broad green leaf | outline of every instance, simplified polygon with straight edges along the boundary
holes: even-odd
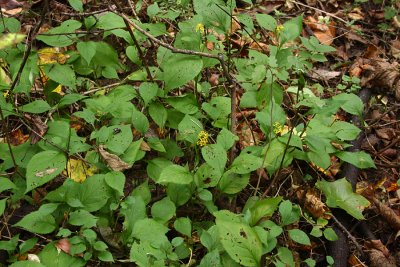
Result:
[[[196,77],[202,69],[203,63],[202,59],[196,56],[187,55],[175,53],[175,54],[166,49],[167,48],[160,47],[158,53],[158,54],[162,53],[163,55],[162,59],[157,61],[164,72],[157,73],[157,77],[165,82],[165,89],[168,91],[172,89],[177,88],[185,84]]]
[[[154,97],[157,96],[159,89],[158,85],[155,83],[151,83],[145,82],[140,85],[139,90],[140,95],[142,98],[145,104],[146,107]]]
[[[167,120],[168,114],[163,104],[156,102],[151,102],[148,109],[150,117],[154,120],[153,121],[161,128],[164,128],[165,124]]]
[[[125,177],[125,176],[122,172],[118,172],[114,171],[106,174],[105,180],[106,184],[117,192],[119,197],[125,196],[124,195]]]
[[[285,226],[285,225],[289,225],[299,221],[301,212],[298,206],[297,205],[293,205],[289,200],[282,201],[279,207],[279,212],[281,216],[281,220],[280,225]]]
[[[342,151],[337,153],[336,152],[336,156],[342,160],[347,162],[361,169],[370,168],[376,168],[376,167],[373,160],[372,160],[371,156],[363,151],[353,152]]]
[[[207,253],[201,260],[199,267],[203,267],[218,266],[222,266],[221,263],[220,254],[218,251],[218,249],[215,249],[210,252]]]
[[[149,122],[146,116],[135,108],[133,110],[132,108],[131,121],[131,122],[136,129],[143,134],[146,133],[149,127]]]
[[[222,176],[218,184],[218,189],[227,194],[234,194],[238,193],[244,189],[248,184],[249,182],[250,175],[249,173],[243,174],[239,174],[234,172],[230,170],[227,170]]]
[[[2,177],[0,177],[0,193],[2,193],[4,191],[11,189],[15,189],[16,187],[16,186],[10,179]]]
[[[192,182],[193,180],[193,176],[188,169],[182,166],[173,164],[164,168],[161,172],[160,176],[158,180],[158,183],[165,184],[169,183],[182,184],[188,184]]]
[[[338,102],[342,105],[339,106],[345,111],[351,114],[361,116],[364,109],[364,106],[361,99],[356,95],[351,93],[343,93],[332,97],[333,101]]]
[[[351,185],[345,178],[343,178],[333,182],[329,182],[324,180],[318,181],[315,186],[322,191],[326,195],[327,199],[326,203],[329,207],[334,208],[338,207],[343,209],[355,218],[359,220],[365,219],[362,213],[363,209],[369,205],[369,201],[362,196],[358,194],[353,192]]]
[[[139,196],[128,196],[121,204],[121,213],[125,218],[123,224],[123,235],[124,239],[128,240],[132,236],[134,227],[137,221],[146,218],[146,205],[142,198]]]
[[[228,211],[224,210],[213,213],[216,218],[216,226],[217,224],[220,239],[223,246],[232,259],[243,266],[260,266],[260,262],[262,254],[262,244],[256,232],[249,226],[241,221],[239,216]]]
[[[2,33],[4,34],[0,35],[0,50],[2,50],[10,46],[17,44],[21,42],[25,39],[25,35],[24,34],[12,33]]]
[[[50,105],[45,101],[43,100],[35,100],[19,108],[20,111],[29,113],[38,114],[43,113],[51,109]]]
[[[107,149],[116,154],[119,155],[125,152],[132,142],[133,138],[132,129],[131,131],[131,127],[128,123],[128,125],[117,125],[108,127],[109,135],[105,144],[107,148]]]
[[[75,89],[76,87],[76,78],[74,70],[68,65],[55,64],[53,65],[46,65],[44,68],[45,72],[50,79],[60,84],[72,88],[70,89]]]
[[[189,237],[193,236],[192,235],[192,230],[191,221],[189,218],[185,217],[179,217],[181,218],[177,218],[174,222],[174,228],[179,232]]]
[[[275,31],[276,27],[277,27],[277,23],[274,17],[271,16],[266,14],[256,14],[256,19],[258,23],[261,27],[266,29],[270,31]]]
[[[250,154],[245,153],[241,153],[238,157],[236,157],[231,166],[229,170],[236,173],[241,174],[248,174],[262,167],[263,161],[261,158]]]
[[[251,218],[250,224],[251,226],[255,225],[263,218],[272,216],[275,211],[278,207],[279,204],[282,199],[282,197],[276,197],[274,198],[268,198],[260,200],[257,201],[249,210],[250,210]]]
[[[105,174],[97,174],[87,178],[83,183],[77,183],[71,180],[67,180],[64,184],[66,191],[66,201],[69,206],[76,208],[80,208],[84,209],[89,212],[97,211],[103,207],[111,196],[111,189],[107,185],[105,181]]]
[[[338,239],[338,237],[334,230],[331,228],[326,228],[325,230],[324,228],[323,234],[325,238],[329,241],[337,241]]]
[[[125,28],[126,26],[124,22],[123,18],[112,12],[106,12],[96,16],[98,19],[98,21],[96,25],[96,28],[106,30],[108,30],[116,28]]]
[[[19,261],[15,262],[8,266],[11,267],[47,267],[41,263],[37,262],[28,261],[24,260],[26,261]]]
[[[197,170],[194,177],[195,181],[196,184],[198,188],[204,188],[215,187],[218,183],[222,175],[219,169],[211,167],[208,163],[203,163]]]
[[[24,216],[19,222],[14,225],[15,226],[21,227],[31,232],[41,234],[47,234],[53,232],[56,228],[57,224],[54,218],[51,214],[56,210],[59,204],[49,203],[51,204],[44,204],[36,211],[30,213]]]
[[[332,126],[332,128],[336,133],[336,135],[339,139],[344,140],[352,140],[356,139],[361,130],[353,124],[347,122],[341,121],[335,121]]]
[[[83,12],[83,7],[82,0],[68,0],[69,3],[76,11]]]
[[[78,101],[87,98],[84,96],[79,94],[71,93],[73,94],[68,94],[66,95],[59,101],[58,106],[60,108],[66,106],[67,106],[74,103]]]
[[[235,142],[239,140],[239,138],[230,131],[225,128],[223,128],[220,132],[217,137],[217,144],[221,145],[227,152],[232,146],[233,146]]]
[[[25,193],[26,193],[48,182],[54,178],[58,175],[64,170],[66,166],[67,160],[65,156],[62,152],[54,151],[44,151],[39,153],[32,157],[27,166],[26,176],[26,180],[27,186]]]
[[[202,104],[202,108],[211,118],[211,119],[215,120],[223,118],[227,118],[228,116],[231,112],[231,99],[227,97],[220,97],[216,96],[218,97],[213,97],[209,103],[205,102]]]
[[[78,226],[82,226],[86,228],[90,228],[96,226],[96,223],[98,219],[99,218],[95,216],[88,212],[88,211],[80,209],[80,210],[75,211],[70,213],[68,223],[72,225]]]
[[[157,221],[164,224],[165,223],[169,221],[174,215],[175,217],[176,208],[174,203],[167,197],[166,197],[161,200],[156,202],[152,205],[151,212],[152,217]]]
[[[159,247],[164,243],[169,243],[167,238],[165,234],[169,231],[169,228],[158,222],[153,219],[145,218],[144,219],[138,220],[135,225],[133,231],[133,236],[141,241],[145,241],[149,242],[155,247]]]
[[[181,140],[182,139],[188,141],[193,144],[195,144],[198,140],[198,135],[203,128],[203,126],[199,120],[194,117],[189,115],[185,115],[185,116],[181,122],[179,123],[178,128]]]
[[[74,257],[68,254],[61,250],[60,252],[55,246],[55,242],[51,242],[43,248],[43,249],[38,255],[41,261],[44,265],[44,266],[65,267],[72,267],[70,266],[78,267],[85,266],[86,264],[85,260],[84,260],[80,257]]]
[[[77,44],[77,48],[80,54],[85,60],[88,63],[86,64],[90,64],[92,59],[96,53],[96,49],[97,47],[96,42],[92,41],[87,41],[89,42],[78,42]]]
[[[227,160],[227,153],[222,146],[217,143],[218,144],[212,144],[202,147],[201,152],[204,159],[210,166],[220,171],[221,175],[223,173]]]
[[[288,230],[289,236],[292,240],[300,244],[307,245],[311,245],[310,239],[309,238],[305,232],[299,229],[290,229],[292,230]]]
[[[74,43],[77,39],[77,35],[72,32],[74,32],[82,26],[82,25],[79,21],[73,20],[67,20],[62,23],[59,27],[52,28],[52,29],[44,33],[39,34],[36,38],[37,39],[41,41],[42,41],[48,45],[55,47],[63,47],[68,46]]]
[[[300,36],[302,29],[303,18],[302,16],[298,16],[298,17],[293,18],[283,24],[283,29],[281,33],[280,31],[279,37],[281,44],[283,44],[289,41],[291,41],[295,39]]]
[[[140,66],[142,63],[137,50],[135,46],[128,46],[126,49],[126,54],[129,59],[134,63]]]
[[[169,104],[175,109],[185,114],[194,114],[199,111],[197,100],[196,100],[194,95],[192,94],[185,94],[187,95],[166,98],[165,101]]]

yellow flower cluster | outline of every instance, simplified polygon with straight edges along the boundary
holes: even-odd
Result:
[[[196,32],[199,32],[203,34],[205,32],[205,28],[203,24],[199,23],[196,25]]]
[[[280,32],[282,32],[284,30],[284,26],[282,25],[278,25],[276,28],[275,32],[278,34],[280,34]]]
[[[283,124],[282,126],[279,122],[275,122],[273,125],[273,132],[276,133],[274,134],[279,136],[282,135],[284,129]]]
[[[208,138],[209,136],[207,132],[206,131],[202,131],[198,134],[198,138],[197,145],[200,145],[198,146],[202,147],[208,144]]]

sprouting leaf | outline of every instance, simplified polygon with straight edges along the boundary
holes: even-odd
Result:
[[[365,218],[362,214],[363,209],[369,205],[369,201],[362,196],[358,194],[353,192],[351,185],[345,178],[343,178],[333,182],[329,182],[324,180],[318,181],[316,184],[317,188],[319,189],[326,195],[327,199],[326,203],[329,207],[336,208],[338,207],[343,209],[355,218],[361,220]]]

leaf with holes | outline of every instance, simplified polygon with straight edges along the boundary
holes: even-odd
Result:
[[[227,161],[227,157],[226,152],[222,146],[218,144],[213,144],[205,146],[204,146],[201,151],[204,159],[209,165],[220,171],[221,175],[225,167],[225,165]]]
[[[48,182],[54,178],[58,175],[64,170],[66,166],[67,160],[66,156],[62,153],[57,151],[45,151],[38,153],[32,157],[27,166],[26,176],[26,180],[27,186],[25,193],[26,193]]]

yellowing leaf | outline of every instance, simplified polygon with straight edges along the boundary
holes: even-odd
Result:
[[[86,163],[81,160],[71,159],[71,157],[68,161],[66,170],[63,172],[66,174],[73,180],[80,183],[85,181],[87,177],[91,176],[95,173],[97,169],[95,166],[87,167]]]

